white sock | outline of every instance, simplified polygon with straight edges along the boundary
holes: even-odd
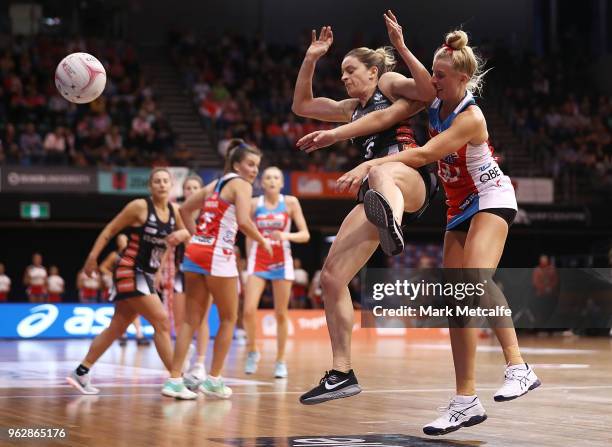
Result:
[[[207,377],[212,381],[216,382],[217,381],[220,379],[220,376],[218,376],[216,377],[209,374]]]
[[[178,384],[182,383],[183,380],[182,377],[176,378],[169,377],[171,378],[167,379],[171,382],[169,383]]]
[[[456,402],[461,403],[469,403],[473,401],[477,396],[475,395],[468,396],[462,395],[456,395],[453,400]]]

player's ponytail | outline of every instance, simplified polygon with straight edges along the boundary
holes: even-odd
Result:
[[[375,67],[378,69],[378,77],[382,76],[382,74],[391,71],[395,68],[396,62],[393,47],[388,46],[378,48],[375,50],[365,47],[356,48],[350,51],[345,57],[354,56],[368,68]]]
[[[453,68],[458,71],[467,75],[469,79],[467,84],[466,89],[472,93],[480,93],[483,86],[483,79],[488,70],[484,71],[483,69],[485,62],[468,44],[469,40],[467,33],[462,30],[455,30],[446,34],[444,43],[436,52],[434,56],[434,60],[440,57],[449,57],[452,62]]]

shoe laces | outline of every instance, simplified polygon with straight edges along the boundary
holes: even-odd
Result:
[[[442,414],[446,413],[449,410],[454,407],[461,405],[460,403],[454,400],[452,397],[448,405],[444,406],[441,406],[437,408],[437,411]]]
[[[514,381],[517,381],[524,385],[527,383],[528,379],[529,370],[527,369],[525,370],[516,368],[506,370],[505,375],[505,384],[510,383]]]
[[[332,374],[332,373],[331,369],[330,371],[325,371],[325,375],[320,379],[319,384],[323,384]]]

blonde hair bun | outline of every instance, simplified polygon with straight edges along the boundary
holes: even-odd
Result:
[[[456,30],[451,32],[446,35],[445,40],[446,45],[447,45],[455,50],[460,50],[467,46],[468,42],[468,34],[461,30]]]

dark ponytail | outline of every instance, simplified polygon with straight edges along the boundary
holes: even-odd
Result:
[[[224,173],[235,172],[233,167],[234,163],[239,163],[249,154],[253,154],[261,157],[262,155],[261,151],[256,147],[248,144],[242,139],[235,138],[237,139],[232,139],[229,143],[226,155]]]

